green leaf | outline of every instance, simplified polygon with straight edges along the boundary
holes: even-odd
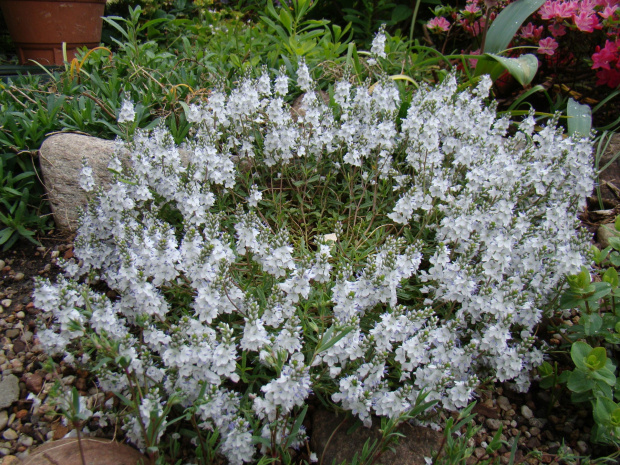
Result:
[[[602,368],[592,372],[592,378],[597,381],[601,381],[604,385],[597,383],[597,386],[602,390],[607,390],[605,385],[612,386],[610,387],[615,387],[616,381],[616,377],[610,369],[606,368]]]
[[[570,390],[576,393],[584,393],[592,389],[595,383],[589,378],[585,372],[579,369],[577,369],[571,373],[568,379],[567,386]]]
[[[396,6],[392,11],[391,20],[396,23],[410,18],[412,14],[412,10],[409,6],[400,4]]]
[[[584,313],[581,318],[579,323],[584,327],[584,332],[586,336],[590,336],[595,335],[599,332],[602,326],[603,321],[601,317],[597,314],[593,314],[589,315]],[[591,355],[589,353],[588,357]]]
[[[591,277],[589,272],[585,266],[582,266],[581,272],[579,274],[572,276],[568,276],[567,279],[571,288],[575,290],[582,290],[586,288],[591,282]]]
[[[298,440],[298,434],[301,427],[306,414],[307,413],[308,405],[305,405],[303,409],[297,418],[293,426],[293,427],[289,433],[288,437],[284,446],[286,448],[290,446],[297,438]]]
[[[567,114],[568,118],[567,127],[569,135],[578,134],[584,137],[588,137],[590,134],[592,123],[591,108],[586,104],[580,104],[571,98],[570,98],[567,105]]]
[[[617,288],[620,283],[617,270],[611,267],[607,269],[602,278],[604,282],[606,282],[610,284],[613,289]]]
[[[585,362],[589,369],[594,370],[599,370],[604,368],[607,360],[607,356],[605,348],[601,347],[596,347],[590,352],[586,358],[586,362]],[[600,316],[595,315],[602,321]],[[615,385],[615,379],[614,382]]]
[[[546,0],[517,0],[517,1],[505,7],[495,19],[489,28],[487,33],[483,52],[490,53],[500,53],[506,49],[525,20],[542,6]]]
[[[581,341],[573,343],[571,350],[571,357],[576,367],[583,370],[587,370],[588,368],[585,362],[587,357],[593,349],[590,345]]]
[[[610,424],[614,421],[618,422],[620,419],[620,406],[614,402],[610,399],[605,397],[598,397],[594,403],[593,414],[595,421],[599,424],[605,425],[606,424]],[[615,426],[619,425],[620,423],[617,423]]]
[[[502,57],[498,55],[487,53],[479,61],[483,61],[487,57],[501,64],[503,69],[494,70],[491,74],[493,80],[497,79],[503,70],[505,69],[523,86],[527,85],[532,82],[538,69],[538,59],[533,54],[525,54],[515,58]],[[479,75],[484,66],[482,62],[481,68],[476,67],[476,71],[475,75]]]
[[[334,345],[353,330],[354,328],[353,326],[349,326],[344,328],[341,332],[331,338],[331,333],[332,327],[329,328],[318,347],[316,349],[316,355],[330,348]]]

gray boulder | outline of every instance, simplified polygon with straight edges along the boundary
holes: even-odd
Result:
[[[78,210],[88,203],[87,193],[80,187],[79,181],[83,157],[93,169],[93,176],[97,185],[109,185],[112,178],[107,168],[110,159],[114,152],[114,142],[84,135],[68,133],[60,133],[48,137],[43,143],[40,150],[40,162],[44,185],[48,195],[57,228],[63,232],[73,232],[78,228]]]

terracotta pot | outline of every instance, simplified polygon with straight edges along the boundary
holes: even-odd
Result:
[[[85,46],[91,48],[98,46],[101,39],[102,22],[106,0],[0,0],[0,5],[12,39],[17,47],[20,64],[34,64],[32,60],[44,65],[63,65],[62,42],[66,43],[67,57],[69,61],[75,56],[76,49]]]

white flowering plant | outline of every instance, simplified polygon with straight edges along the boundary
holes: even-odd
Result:
[[[516,126],[485,103],[491,83],[485,76],[475,89],[459,91],[454,75],[404,100],[394,82],[384,78],[368,89],[343,80],[335,84],[328,104],[319,96],[305,64],[300,62],[297,85],[304,93],[301,111],[293,115],[284,100],[289,93],[290,79],[281,71],[274,83],[266,72],[255,78],[245,77],[232,92],[214,91],[205,102],[187,107],[191,136],[179,147],[164,128],[137,132],[131,140],[121,142],[109,168],[116,178],[108,190],[98,187],[82,216],[75,244],[75,259],[65,263],[65,275],[55,283],[40,279],[35,289],[35,304],[45,312],[38,338],[50,354],[72,354],[72,359],[95,369],[101,389],[118,393],[132,407],[124,424],[127,437],[138,446],[152,452],[172,420],[171,398],[187,407],[186,416],[233,465],[252,461],[258,452],[273,455],[307,441],[301,419],[313,397],[350,411],[368,426],[372,415],[406,419],[422,392],[440,408],[458,409],[466,406],[482,383],[511,380],[521,391],[529,387],[531,369],[542,362],[543,352],[536,344],[535,331],[551,299],[556,296],[565,275],[580,269],[587,246],[578,233],[577,211],[593,183],[590,138],[566,137],[556,123],[538,129],[531,114]]]

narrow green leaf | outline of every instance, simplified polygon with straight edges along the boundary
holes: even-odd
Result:
[[[490,53],[499,53],[505,50],[525,20],[542,6],[546,0],[517,0],[517,1],[505,7],[495,19],[489,28],[487,33],[483,52]]]
[[[325,336],[318,347],[317,346],[316,353],[318,354],[330,348],[334,345],[354,329],[353,325],[345,328],[339,333],[327,340],[326,340]]]

